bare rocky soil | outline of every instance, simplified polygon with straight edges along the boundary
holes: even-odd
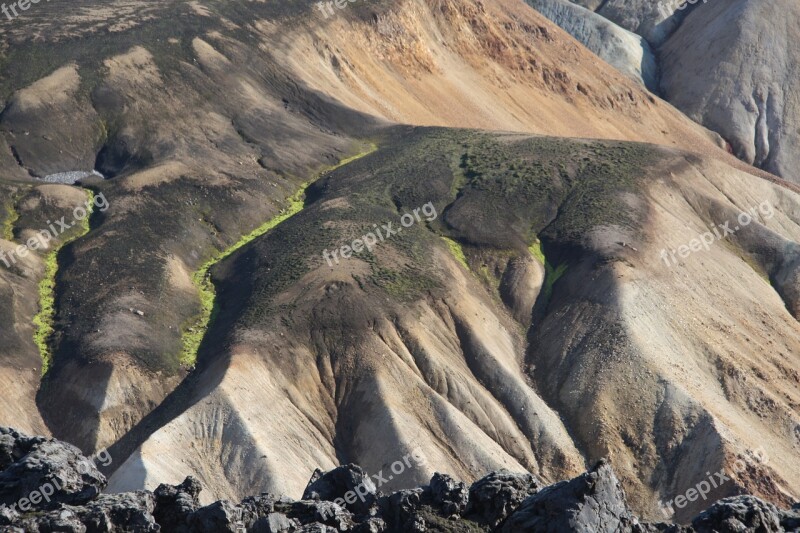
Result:
[[[436,471],[471,484],[493,471],[531,472],[541,485],[569,481],[606,458],[637,517],[660,520],[659,503],[686,493],[710,472],[729,471],[732,478],[709,494],[709,501],[750,494],[784,510],[796,503],[800,481],[800,188],[750,165],[735,142],[699,125],[636,81],[610,67],[522,0],[416,0],[355,2],[326,20],[309,0],[272,2],[77,0],[39,3],[13,24],[0,19],[0,251],[7,255],[84,201],[88,190],[105,195],[111,207],[88,220],[88,233],[52,255],[77,229],[0,269],[0,424],[74,443],[88,453],[110,448],[109,490],[148,510],[160,484],[181,485],[190,473],[201,485],[162,489],[194,507],[263,493],[300,495],[314,472],[353,463],[376,473],[416,449],[428,459],[380,487],[389,493],[429,484]],[[781,152],[770,136],[797,126],[790,113],[776,120],[780,81],[767,92],[754,86],[753,101],[725,88],[713,102],[744,101],[741,136],[768,158]],[[329,265],[322,255],[426,205],[437,212],[366,251]],[[33,324],[46,283],[53,282],[52,363],[44,377]],[[733,44],[696,42],[672,56],[708,49],[751,50],[769,22],[759,20]],[[628,9],[642,22],[651,10],[641,1],[607,1],[599,12]],[[79,169],[99,171],[70,185],[44,183],[39,178]],[[740,228],[703,246],[695,239],[726,222]],[[675,520],[688,525],[707,505],[697,500],[678,510]],[[706,18],[711,1],[686,17],[707,22],[696,38],[721,27]],[[754,77],[759,85],[793,71],[754,60],[769,72]],[[756,19],[764,3],[718,2],[717,11],[736,5]],[[741,499],[718,512],[760,515]],[[685,77],[706,74],[705,64],[689,57]],[[516,518],[523,524],[540,516],[536,506]],[[200,344],[186,358],[187,338]],[[113,496],[91,500],[101,509]],[[778,40],[792,29],[778,25]],[[381,515],[394,528],[400,519]],[[748,210],[750,223],[736,222]]]

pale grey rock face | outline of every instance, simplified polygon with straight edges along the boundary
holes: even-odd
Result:
[[[570,0],[574,3],[582,6],[593,11],[596,11],[598,7],[599,7],[603,4],[603,0]]]
[[[658,85],[658,71],[654,55],[649,45],[642,37],[622,28],[589,10],[566,0],[526,0],[528,4],[566,31],[590,50],[624,74],[638,81],[654,92]]]
[[[794,89],[800,76],[800,49],[795,45],[800,29],[800,4],[794,0],[778,0],[771,2],[757,2],[750,0],[607,0],[572,0],[575,10],[569,11],[555,4],[566,0],[529,0],[530,4],[571,33],[589,48],[624,72],[632,54],[615,43],[617,33],[586,29],[598,27],[593,18],[600,15],[617,25],[643,37],[658,52],[652,68],[659,71],[660,87],[647,86],[699,123],[720,134],[740,159],[791,181],[800,182],[800,130],[795,126],[800,118],[800,93]],[[597,11],[583,16],[581,7]]]
[[[662,88],[665,98],[693,119],[718,132],[730,143],[735,154],[745,161],[795,182],[800,182],[800,130],[796,127],[800,117],[800,94],[797,90],[797,83],[800,78],[800,50],[796,45],[800,27],[800,5],[794,0],[776,0],[768,2],[709,0],[708,4],[697,4],[680,27],[661,50]]]
[[[679,26],[684,17],[695,7],[687,3],[683,9],[679,9],[680,0],[608,0],[597,9],[597,13],[620,26],[643,37],[654,47],[658,47],[664,43]]]

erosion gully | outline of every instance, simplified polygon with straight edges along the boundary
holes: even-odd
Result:
[[[52,352],[49,342],[54,332],[54,325],[56,310],[55,302],[56,278],[58,271],[58,256],[62,249],[76,240],[86,235],[90,230],[90,222],[94,209],[95,195],[93,191],[85,189],[87,195],[86,216],[79,220],[75,220],[72,227],[79,229],[67,238],[58,242],[45,257],[45,273],[38,286],[39,298],[39,312],[33,317],[34,333],[34,341],[40,353],[42,360],[42,377],[46,374],[52,362]]]
[[[182,349],[180,356],[180,364],[192,368],[196,363],[199,349],[213,319],[216,302],[216,289],[211,278],[210,271],[214,266],[227,258],[251,242],[267,233],[304,209],[305,191],[315,181],[330,172],[373,153],[378,148],[376,144],[370,142],[367,149],[357,155],[341,160],[338,164],[326,168],[317,174],[315,178],[304,183],[297,192],[288,199],[288,205],[278,214],[249,233],[241,237],[236,243],[224,250],[217,253],[192,274],[192,281],[198,293],[201,304],[201,310],[199,314],[192,318],[183,330]]]
[[[180,363],[190,367],[196,363],[198,350],[212,320],[216,299],[216,290],[210,275],[211,268],[257,238],[264,235],[299,212],[303,209],[306,190],[315,180],[330,172],[377,151],[377,145],[369,143],[366,150],[320,171],[314,180],[310,180],[302,185],[298,191],[288,199],[288,205],[278,214],[239,239],[236,243],[225,249],[216,253],[197,270],[192,274],[192,281],[198,292],[201,303],[201,312],[190,320],[188,326],[183,330]],[[34,341],[42,358],[42,377],[46,374],[52,363],[53,356],[50,342],[55,330],[56,302],[56,281],[59,269],[58,257],[61,251],[67,246],[88,234],[91,228],[91,219],[94,209],[95,193],[89,189],[85,189],[87,196],[87,215],[73,225],[79,230],[57,244],[45,256],[45,273],[38,286],[39,296],[39,310],[33,319],[34,329]],[[3,225],[2,237],[13,241],[14,209]]]

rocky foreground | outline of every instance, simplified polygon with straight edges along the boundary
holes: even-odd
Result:
[[[625,495],[610,465],[604,461],[575,479],[545,486],[529,473],[493,472],[469,486],[436,472],[428,486],[381,495],[371,478],[357,465],[341,466],[329,472],[315,472],[300,502],[268,494],[247,498],[238,504],[223,500],[203,507],[199,504],[200,483],[190,476],[180,486],[161,485],[154,491],[102,495],[107,481],[96,465],[97,459],[84,457],[76,447],[50,438],[26,436],[12,429],[0,427],[0,531],[63,532],[320,532],[462,531],[537,532],[760,532],[800,531],[800,503],[787,512],[750,495],[723,499],[698,516],[690,526],[640,523],[627,506]]]

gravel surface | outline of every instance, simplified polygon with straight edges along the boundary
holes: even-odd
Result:
[[[52,174],[46,176],[41,180],[50,183],[56,183],[72,185],[76,183],[79,180],[93,175],[105,178],[102,174],[94,170],[90,171],[71,171]]]

